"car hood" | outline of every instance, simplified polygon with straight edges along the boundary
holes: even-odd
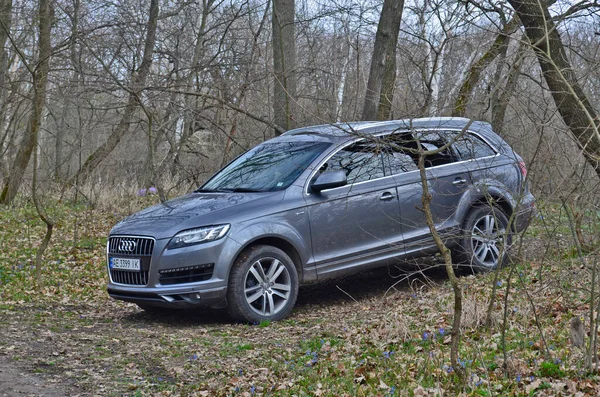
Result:
[[[282,200],[284,192],[244,193],[192,193],[149,207],[126,218],[112,228],[110,235],[131,235],[150,236],[157,239],[170,238],[180,231],[193,228],[224,223],[229,223],[237,216],[257,209],[261,207],[270,206]],[[248,218],[247,214],[244,219]]]

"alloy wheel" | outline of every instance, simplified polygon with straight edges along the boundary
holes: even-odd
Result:
[[[483,265],[490,268],[496,267],[499,262],[500,255],[504,255],[504,246],[506,230],[502,226],[494,214],[487,214],[479,219],[473,226],[471,234],[471,240],[473,256]]]
[[[290,298],[292,287],[292,283],[290,275],[287,268],[280,260],[270,257],[266,257],[255,261],[247,271],[244,283],[244,292],[246,301],[254,312],[262,316],[273,316],[286,307],[286,304]]]

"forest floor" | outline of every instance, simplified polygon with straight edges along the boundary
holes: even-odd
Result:
[[[45,228],[30,205],[24,204],[0,210],[0,396],[119,396],[308,395],[312,396],[561,395],[600,395],[598,372],[586,370],[583,350],[569,344],[569,322],[574,316],[589,317],[589,264],[598,259],[593,253],[580,260],[573,252],[563,214],[553,206],[544,210],[545,218],[532,227],[514,264],[496,273],[462,277],[464,296],[462,339],[459,360],[468,377],[461,383],[450,363],[450,326],[452,322],[453,294],[442,267],[436,258],[421,259],[391,267],[301,288],[296,308],[288,318],[280,322],[251,325],[233,323],[223,311],[178,311],[152,316],[131,304],[114,301],[106,295],[105,244],[109,228],[125,214],[79,206],[56,204],[48,210],[57,222],[56,232],[44,260],[41,287],[36,288],[34,257]],[[494,284],[497,291],[492,313],[492,327],[483,326]]]

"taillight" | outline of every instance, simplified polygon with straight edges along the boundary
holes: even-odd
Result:
[[[527,169],[525,164],[524,161],[520,161],[518,164],[519,167],[523,178],[524,180],[527,176]]]

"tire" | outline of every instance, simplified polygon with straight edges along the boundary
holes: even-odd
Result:
[[[275,321],[285,318],[292,310],[296,302],[298,291],[298,274],[293,262],[287,254],[280,249],[270,246],[258,245],[245,250],[236,260],[230,273],[227,293],[228,311],[231,317],[241,322],[256,323],[266,320]]]
[[[496,207],[484,206],[476,206],[466,216],[457,247],[453,251],[454,263],[461,265],[467,265],[472,272],[486,272],[494,270],[506,264],[508,260],[508,250],[512,243],[512,234],[507,229],[509,221],[503,211]]]

